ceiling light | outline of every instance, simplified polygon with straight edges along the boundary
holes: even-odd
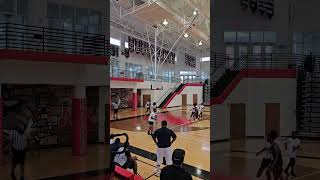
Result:
[[[194,17],[196,14],[197,16],[197,11],[196,10],[194,11],[193,12]]]
[[[165,18],[162,24],[166,26],[167,24],[168,26],[168,22]]]
[[[199,46],[202,46],[203,45],[201,40],[199,43]]]
[[[186,32],[184,35],[185,39],[186,38],[189,36]]]

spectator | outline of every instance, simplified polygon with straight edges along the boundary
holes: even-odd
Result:
[[[185,155],[185,151],[181,149],[175,149],[173,153],[172,158],[173,164],[165,167],[162,169],[160,177],[160,180],[192,180],[192,178],[191,174],[187,172],[182,168],[182,163],[183,165]]]

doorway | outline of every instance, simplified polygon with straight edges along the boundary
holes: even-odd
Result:
[[[182,106],[187,106],[187,94],[182,94]]]
[[[246,140],[246,108],[245,104],[241,103],[239,104],[231,104],[230,107],[230,141],[231,151],[237,151],[242,150],[245,148]]]
[[[198,104],[198,95],[197,94],[193,94],[193,104]]]
[[[272,130],[276,130],[280,135],[280,103],[266,103],[265,106],[265,134],[266,134]]]
[[[146,104],[148,100],[151,100],[151,95],[149,94],[144,94],[143,97],[143,102],[142,106],[143,108]]]

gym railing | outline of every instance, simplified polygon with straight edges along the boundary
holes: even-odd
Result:
[[[233,71],[239,71],[243,69],[294,69],[298,68],[302,66],[305,58],[305,56],[300,54],[275,54],[277,53],[269,54],[244,54],[238,58],[231,58],[229,55],[220,53],[211,53],[210,68],[211,73],[210,74],[210,84],[213,88],[211,93],[214,93],[214,86],[219,80],[228,70]]]
[[[34,51],[49,52],[61,53],[77,55],[103,56],[107,56],[108,50],[107,52],[108,42],[109,42],[104,35],[99,34],[85,33],[81,32],[50,28],[26,25],[7,23],[0,23],[0,49],[28,50]]]

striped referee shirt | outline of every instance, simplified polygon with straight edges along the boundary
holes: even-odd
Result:
[[[10,133],[10,138],[12,142],[12,145],[15,150],[21,151],[26,149],[27,145],[27,134],[25,133],[21,134],[17,131],[16,130],[12,130]]]
[[[27,147],[27,142],[30,130],[33,123],[33,122],[34,121],[30,120],[28,125],[23,134],[20,133],[16,130],[5,130],[3,131],[9,134],[9,136],[10,140],[14,149],[20,151],[25,150]]]

